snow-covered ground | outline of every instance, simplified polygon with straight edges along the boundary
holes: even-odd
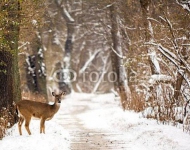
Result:
[[[46,134],[41,134],[39,133],[40,129],[40,121],[38,120],[32,120],[30,124],[30,128],[32,135],[28,135],[23,124],[22,129],[23,134],[21,137],[19,134],[18,128],[17,124],[7,131],[7,136],[1,141],[0,142],[0,150],[68,150],[70,149],[69,134],[64,128],[57,123],[56,122],[56,118],[50,121],[46,121]]]
[[[183,132],[181,128],[168,125],[163,125],[159,124],[154,120],[149,120],[141,117],[141,114],[135,113],[131,111],[123,111],[119,105],[119,101],[115,99],[113,94],[103,94],[99,95],[89,94],[81,94],[73,93],[64,100],[61,105],[61,109],[59,111],[52,120],[46,122],[46,134],[39,134],[39,120],[31,120],[30,127],[32,134],[31,136],[28,135],[23,125],[23,134],[24,135],[20,136],[18,131],[17,124],[7,131],[7,135],[0,143],[0,150],[39,150],[43,149],[50,150],[65,150],[70,149],[70,138],[69,133],[61,124],[60,119],[60,115],[68,114],[74,110],[71,109],[76,109],[76,107],[71,107],[74,105],[85,105],[89,109],[79,114],[74,114],[77,118],[81,120],[86,128],[100,130],[118,132],[123,134],[126,142],[129,146],[129,150],[190,150],[190,135]]]
[[[88,113],[85,113],[79,116],[82,120],[86,120],[85,124],[89,128],[98,128],[100,129],[104,128],[111,131],[116,131],[125,134],[125,139],[127,143],[128,141],[129,150],[190,150],[190,134],[182,132],[182,127],[175,127],[170,125],[166,125],[158,124],[156,120],[154,120],[143,118],[141,113],[136,113],[132,111],[124,111],[119,107],[117,107],[117,102],[115,101],[109,102],[113,99],[113,95],[107,94],[109,95],[103,95],[92,98],[92,101],[98,102],[97,106],[94,105],[90,107],[98,107],[95,109]]]

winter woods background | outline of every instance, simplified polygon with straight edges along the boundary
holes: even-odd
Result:
[[[190,38],[190,0],[184,0],[106,0],[102,1],[88,0],[21,0],[16,0],[9,2],[1,0],[0,7],[0,72],[0,109],[2,113],[0,115],[0,134],[4,132],[4,128],[17,121],[16,120],[13,109],[14,107],[13,102],[19,100],[21,96],[30,98],[35,100],[37,96],[41,101],[46,101],[51,91],[56,90],[64,90],[68,93],[72,92],[97,93],[115,92],[116,96],[120,96],[122,108],[138,111],[142,111],[145,117],[154,118],[163,123],[170,122],[183,122],[184,114],[184,109],[189,100],[189,87],[190,89],[189,76],[190,71],[189,64]]]

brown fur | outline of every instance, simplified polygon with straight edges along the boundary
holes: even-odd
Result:
[[[60,93],[62,94],[55,95],[53,91],[52,94],[55,98],[55,101],[53,105],[50,105],[46,103],[32,101],[28,100],[24,100],[20,101],[15,105],[17,105],[17,109],[19,113],[20,117],[19,118],[18,126],[20,135],[22,135],[22,132],[21,127],[25,119],[25,127],[29,135],[31,135],[31,133],[29,127],[30,122],[32,117],[38,118],[41,120],[40,125],[40,133],[45,133],[45,121],[48,120],[52,119],[55,114],[56,114],[60,107],[60,102],[61,96],[65,94],[65,92]]]

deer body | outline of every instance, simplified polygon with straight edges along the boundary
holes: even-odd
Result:
[[[60,107],[61,99],[62,94],[66,94],[64,92],[58,95],[55,95],[53,91],[52,95],[55,97],[55,101],[53,105],[52,105],[45,103],[38,102],[27,100],[22,100],[17,103],[17,109],[19,113],[19,119],[18,126],[20,135],[22,135],[22,132],[21,127],[24,121],[25,121],[25,127],[29,135],[31,135],[30,128],[29,130],[29,125],[32,117],[37,118],[41,120],[40,123],[40,133],[45,133],[45,121],[48,120],[52,119],[55,114],[56,114]]]

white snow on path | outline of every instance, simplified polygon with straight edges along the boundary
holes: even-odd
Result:
[[[113,94],[103,94],[99,95],[91,94],[80,94],[74,93],[68,96],[67,96],[66,100],[62,101],[61,108],[52,120],[46,122],[46,134],[40,134],[39,132],[40,124],[39,120],[32,120],[30,124],[31,136],[28,135],[23,125],[22,128],[23,134],[21,137],[19,134],[17,124],[7,131],[7,135],[4,139],[0,141],[0,150],[43,150],[41,149],[50,150],[70,150],[70,137],[68,131],[64,129],[64,126],[61,126],[62,118],[64,118],[64,115],[68,115],[74,109],[78,109],[75,107],[71,107],[74,105],[78,105],[80,110],[80,105],[85,105],[88,109],[82,113],[78,114],[73,114],[79,119],[83,122],[84,126],[88,129],[94,129],[103,131],[107,131],[120,133],[124,135],[125,139],[121,139],[128,143],[128,150],[190,150],[190,134],[184,133],[181,128],[174,127],[169,125],[163,125],[157,124],[156,120],[150,120],[140,117],[141,115],[137,113],[130,111],[123,111],[119,105],[119,101],[115,99]]]
[[[115,95],[111,94],[98,95],[91,96],[91,103],[85,103],[90,109],[84,113],[78,115],[78,119],[79,118],[84,121],[83,123],[87,128],[92,129],[107,130],[112,132],[119,133],[125,135],[125,140],[128,145],[128,150],[190,150],[190,134],[183,132],[181,128],[178,128],[170,125],[166,125],[158,124],[156,120],[152,120],[141,117],[141,113],[137,113],[130,111],[123,111],[119,105],[119,101],[114,100],[114,96]],[[79,96],[72,96],[75,97],[81,97]]]

